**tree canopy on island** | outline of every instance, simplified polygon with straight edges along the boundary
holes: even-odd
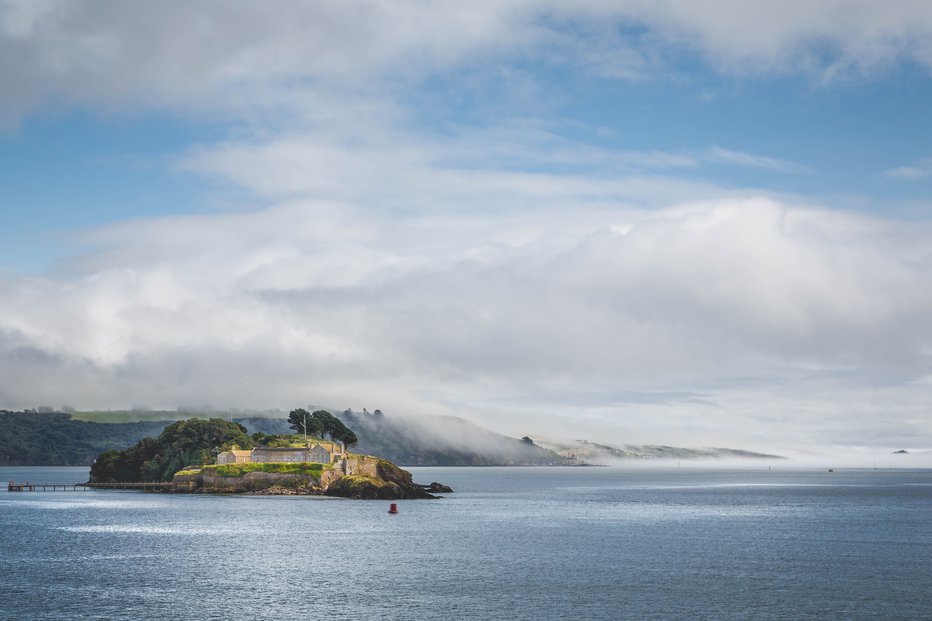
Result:
[[[305,433],[311,436],[319,436],[322,432],[322,427],[318,419],[304,408],[295,408],[289,414],[288,421],[291,428],[297,433],[301,434]]]
[[[204,464],[213,461],[213,449],[224,450],[235,444],[242,448],[252,448],[254,444],[243,425],[215,418],[210,420],[194,419],[179,421],[167,426],[157,438],[145,438],[124,451],[110,450],[101,454],[91,468],[91,480],[102,482],[149,482],[170,480],[175,472],[188,466]]]
[[[357,435],[339,419],[326,410],[317,410],[312,413],[303,408],[296,408],[289,413],[288,421],[292,429],[299,433],[306,433],[311,436],[328,437],[333,441],[342,442],[348,446],[358,443]]]

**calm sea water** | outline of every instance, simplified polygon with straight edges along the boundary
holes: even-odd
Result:
[[[611,468],[414,468],[415,480],[448,482],[458,492],[438,501],[402,501],[397,517],[387,514],[388,502],[299,497],[239,497],[167,495],[115,491],[0,493],[0,619],[928,619],[932,619],[932,471],[855,471],[823,472],[691,470],[642,471]],[[71,482],[86,480],[86,468],[0,468],[0,479]]]

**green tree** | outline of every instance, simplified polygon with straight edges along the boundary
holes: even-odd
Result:
[[[341,431],[336,439],[343,442],[347,447],[354,445],[358,443],[358,438],[356,434],[349,428],[344,426],[342,431]]]
[[[312,415],[320,424],[322,434],[329,436],[332,440],[342,442],[348,446],[358,443],[358,439],[355,433],[344,424],[341,420],[324,410],[317,410]]]
[[[323,431],[320,420],[303,408],[297,408],[292,410],[289,414],[288,420],[290,427],[298,433],[314,436],[319,436]]]
[[[167,426],[157,438],[145,438],[124,451],[111,450],[100,454],[91,468],[91,480],[104,482],[109,481],[131,482],[148,481],[167,481],[179,470],[187,466],[206,463],[212,459],[211,450],[216,447],[227,447],[236,444],[243,448],[250,448],[255,444],[242,425],[216,418],[211,420],[192,419],[177,422]]]

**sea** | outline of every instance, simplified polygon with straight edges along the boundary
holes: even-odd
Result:
[[[456,491],[439,500],[398,501],[399,514],[388,514],[389,502],[324,498],[165,494],[130,491],[7,492],[0,488],[0,619],[349,619],[561,619],[795,619],[932,619],[932,470],[656,469],[616,467],[516,468],[411,468],[417,482],[445,482]],[[87,480],[87,468],[0,468],[0,480],[71,483]]]

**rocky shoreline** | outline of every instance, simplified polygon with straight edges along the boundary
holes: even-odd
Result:
[[[425,485],[414,483],[411,473],[385,460],[369,456],[353,456],[338,463],[326,465],[318,477],[306,474],[284,474],[258,471],[246,473],[242,476],[222,476],[208,466],[202,469],[182,471],[174,476],[170,493],[233,494],[254,495],[320,495],[358,499],[377,499],[388,500],[411,499],[434,499],[453,490],[448,486],[435,482]]]

